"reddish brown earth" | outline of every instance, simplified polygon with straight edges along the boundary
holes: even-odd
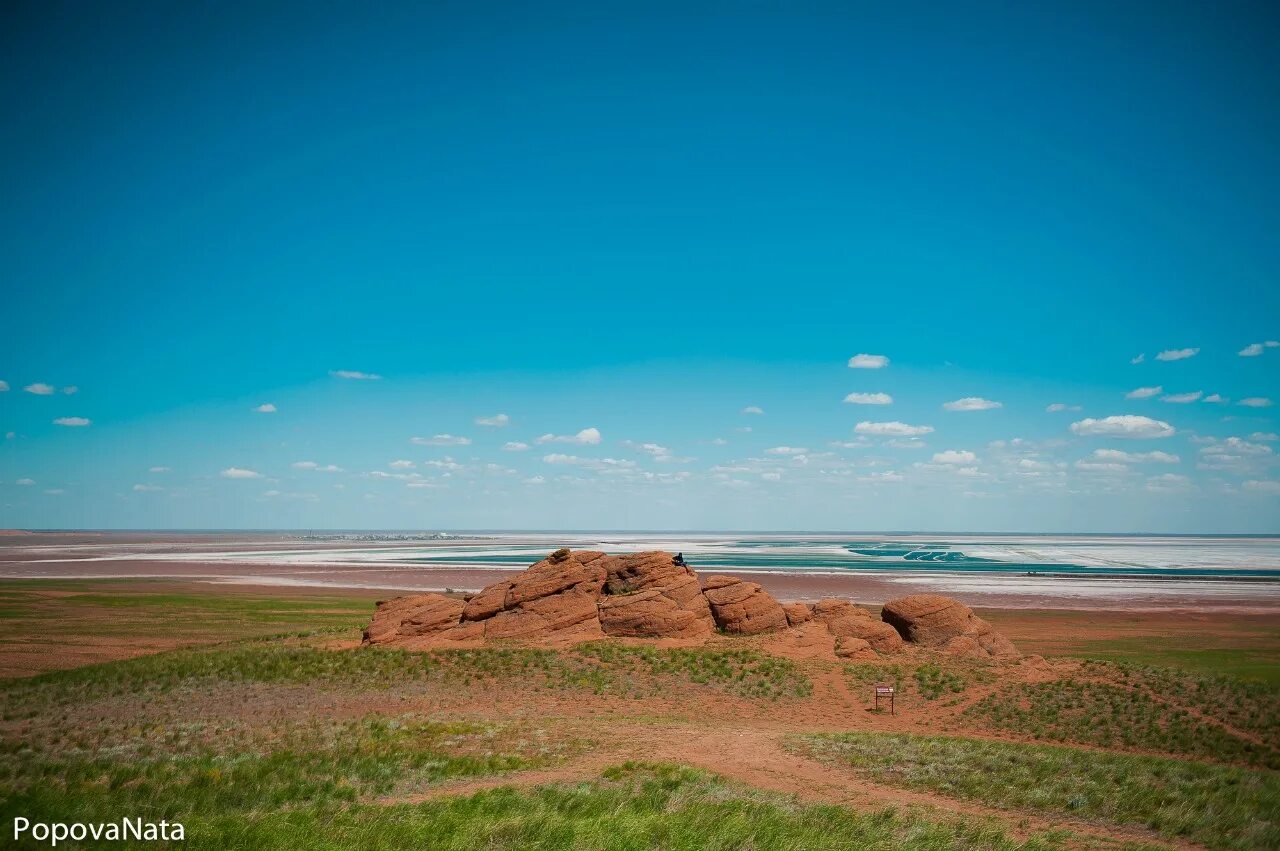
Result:
[[[694,570],[664,551],[652,551],[615,556],[596,551],[563,548],[521,572],[462,599],[434,593],[404,596],[380,602],[364,635],[364,643],[420,650],[448,646],[475,646],[488,641],[512,640],[543,645],[561,645],[608,636],[648,638],[702,642],[712,637],[717,629],[727,635],[788,634],[777,643],[780,650],[791,648],[807,654],[865,660],[902,650],[905,641],[952,655],[985,658],[1018,657],[1014,645],[959,601],[936,595],[916,595],[887,603],[881,620],[847,600],[827,598],[815,604],[791,603],[785,607],[759,584],[728,575],[714,575],[701,584]]]

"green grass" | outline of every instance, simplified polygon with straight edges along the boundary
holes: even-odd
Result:
[[[188,643],[227,640],[309,628],[356,628],[366,623],[373,609],[373,601],[359,596],[328,595],[280,596],[212,590],[208,593],[175,593],[165,590],[162,582],[145,580],[8,580],[0,599],[0,643],[26,644],[33,632],[38,632],[44,642],[77,642],[89,637],[139,638]]]
[[[1084,664],[1082,670],[1087,675],[1108,678],[1123,685],[1149,692],[1161,700],[1178,704],[1223,721],[1238,729],[1259,737],[1273,748],[1280,747],[1280,683],[1219,673],[1195,673],[1175,668],[1092,661]]]
[[[985,665],[958,660],[947,660],[941,664],[927,663],[912,668],[899,664],[857,663],[844,665],[845,676],[854,691],[871,696],[870,689],[872,685],[883,682],[894,686],[897,700],[912,700],[914,696],[930,701],[936,700],[944,695],[963,693],[969,682],[990,682],[995,678]]]
[[[524,767],[531,761],[515,754],[480,754],[458,752],[462,743],[486,735],[486,727],[461,724],[434,724],[413,718],[395,719],[373,717],[353,722],[311,725],[249,737],[239,735],[209,738],[178,729],[141,731],[133,736],[47,744],[5,738],[0,749],[0,816],[23,815],[34,820],[60,820],[73,813],[85,820],[111,820],[130,813],[154,820],[213,814],[230,810],[273,810],[301,800],[320,808],[342,805],[368,796],[391,793],[399,784],[424,785],[447,778],[482,775]]]
[[[599,642],[564,651],[517,648],[489,648],[418,653],[378,648],[328,650],[275,639],[240,642],[229,646],[173,651],[139,658],[0,681],[0,719],[8,721],[37,718],[56,708],[73,706],[117,696],[183,695],[243,684],[305,685],[363,691],[449,684],[467,686],[508,682],[520,688],[587,691],[620,696],[643,696],[661,693],[679,682],[755,698],[775,699],[806,696],[813,684],[794,663],[749,650],[661,650]]]
[[[1068,679],[1054,682],[1016,685],[982,699],[967,709],[963,716],[986,727],[1015,732],[1039,740],[1088,744],[1106,748],[1128,748],[1280,768],[1280,760],[1271,748],[1247,740],[1178,708],[1158,701],[1144,692],[1110,684]]]
[[[1276,768],[1280,768],[1280,701],[1274,688],[1259,682],[1191,674],[1177,669],[1138,667],[1093,661],[1082,666],[1080,678],[1009,686],[975,703],[964,712],[966,718],[983,726],[1020,733],[1036,739],[1145,750]]]
[[[731,786],[702,772],[676,766],[628,764],[609,770],[595,782],[520,790],[508,787],[416,804],[381,806],[363,802],[334,807],[295,801],[294,805],[209,807],[185,817],[186,847],[228,849],[420,849],[468,851],[475,849],[579,849],[583,851],[701,851],[811,849],[818,851],[862,849],[1046,849],[1061,846],[1049,836],[1018,845],[992,825],[933,821],[888,810],[865,814],[837,806],[800,806],[789,800]]]
[[[964,691],[966,686],[966,681],[963,675],[951,670],[945,669],[935,664],[926,664],[918,667],[914,675],[919,693],[928,700],[935,700],[945,692],[960,693]]]
[[[1193,674],[1210,675],[1223,675],[1265,683],[1273,687],[1280,687],[1280,667],[1275,650],[1240,648],[1181,648],[1176,641],[1166,641],[1157,646],[1147,639],[1112,639],[1108,640],[1083,642],[1074,655],[1090,660],[1107,661],[1133,665],[1179,668]]]
[[[1031,745],[956,738],[860,733],[795,737],[794,746],[819,757],[835,758],[878,782],[980,802],[994,807],[1066,813],[1116,824],[1143,825],[1169,837],[1190,839],[1215,849],[1280,848],[1280,776],[1273,772],[1139,755],[1108,753],[1059,746]]]

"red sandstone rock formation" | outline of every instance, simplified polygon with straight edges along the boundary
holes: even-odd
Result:
[[[709,579],[703,592],[709,604],[716,623],[724,632],[734,634],[755,634],[788,627],[788,619],[781,605],[767,592],[759,584],[728,576],[716,576]]]
[[[836,638],[861,640],[878,652],[893,652],[902,648],[903,641],[897,630],[888,624],[874,619],[870,612],[844,600],[829,598],[819,601],[813,608],[814,619],[824,622]]]
[[[438,594],[422,594],[397,598],[379,603],[373,620],[364,633],[364,641],[371,644],[388,643],[396,640],[430,636],[456,626],[463,611],[463,601]]]
[[[923,594],[904,597],[885,604],[882,613],[883,620],[897,630],[907,641],[957,655],[985,658],[1017,656],[1018,652],[1012,643],[960,602],[940,595]]]
[[[900,650],[904,641],[963,655],[998,657],[1018,655],[1012,644],[959,602],[934,595],[915,595],[885,605],[882,621],[847,600],[825,599],[812,606],[801,603],[782,605],[758,584],[729,576],[713,576],[702,588],[694,571],[665,552],[644,552],[612,557],[601,552],[559,550],[512,578],[494,584],[465,600],[434,594],[411,595],[380,603],[364,636],[366,644],[388,644],[412,649],[477,644],[489,639],[565,643],[607,636],[702,640],[712,636],[716,627],[730,634],[779,633],[768,641],[802,655],[831,654],[850,659],[868,659]]]

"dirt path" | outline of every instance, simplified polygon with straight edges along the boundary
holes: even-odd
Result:
[[[1088,821],[1049,814],[999,809],[923,791],[915,791],[874,783],[851,769],[813,759],[786,749],[785,737],[801,731],[768,723],[740,726],[653,723],[635,725],[625,737],[555,767],[443,784],[403,796],[382,799],[380,803],[414,803],[446,796],[465,795],[506,786],[529,787],[596,780],[607,767],[627,761],[664,762],[690,765],[752,787],[792,796],[806,803],[836,804],[866,811],[888,807],[917,809],[952,817],[996,822],[1012,837],[1023,842],[1033,834],[1064,830],[1103,843],[1133,842],[1182,849],[1201,848],[1193,843],[1173,841],[1140,827]]]

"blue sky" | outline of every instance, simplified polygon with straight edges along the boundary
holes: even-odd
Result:
[[[1276,531],[1280,510],[1280,346],[1280,175],[1280,16],[1267,4],[972,4],[940,14],[934,4],[748,4],[300,6],[264,4],[236,13],[210,4],[48,4],[10,6],[0,38],[0,94],[7,132],[0,137],[0,257],[0,527],[627,528]]]

